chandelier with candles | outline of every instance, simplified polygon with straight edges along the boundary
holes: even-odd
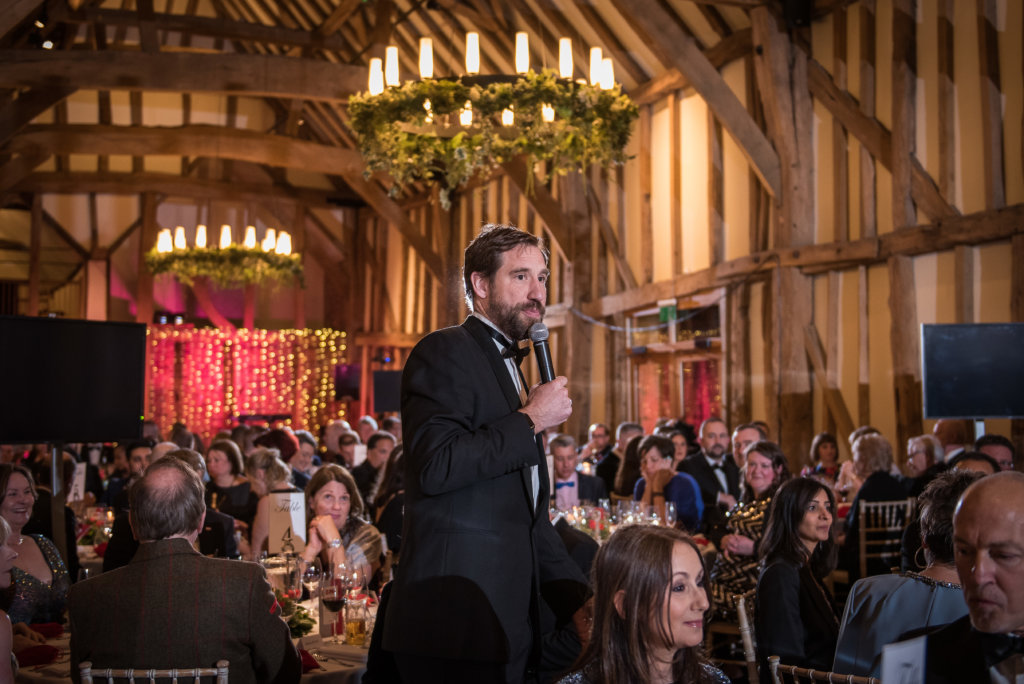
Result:
[[[368,92],[350,97],[349,113],[369,175],[381,171],[393,178],[392,195],[415,181],[439,182],[441,205],[450,208],[450,192],[477,174],[491,170],[497,164],[524,156],[532,169],[538,162],[545,162],[542,178],[584,169],[595,163],[606,166],[625,162],[624,149],[639,111],[614,80],[613,63],[596,47],[590,50],[589,79],[575,78],[570,38],[559,39],[559,71],[530,69],[527,33],[516,33],[515,75],[480,75],[480,34],[472,32],[466,34],[466,75],[434,78],[433,71],[433,47],[431,38],[420,38],[419,63],[420,79],[401,82],[398,49],[392,45],[386,48],[385,59],[370,59]]]
[[[257,284],[268,279],[284,282],[294,279],[303,284],[303,271],[300,255],[292,253],[290,233],[283,231],[278,232],[273,228],[267,228],[263,239],[258,246],[255,226],[247,226],[242,244],[233,243],[231,225],[222,225],[218,247],[207,246],[207,228],[201,224],[196,227],[193,247],[187,245],[184,226],[178,226],[172,235],[170,229],[164,229],[158,234],[157,243],[144,257],[153,274],[174,273],[181,282],[189,286],[197,279],[206,278],[223,287],[234,287]]]

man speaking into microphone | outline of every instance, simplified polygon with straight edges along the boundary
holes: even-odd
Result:
[[[406,494],[402,557],[392,586],[383,627],[383,650],[392,653],[404,682],[535,682],[542,648],[538,622],[540,600],[546,600],[562,624],[574,621],[584,641],[588,636],[582,608],[588,594],[586,579],[569,557],[548,519],[549,477],[538,434],[565,421],[572,412],[565,376],[527,388],[519,366],[519,342],[527,338],[530,327],[543,319],[547,294],[548,253],[541,239],[511,226],[487,225],[465,250],[463,274],[467,302],[472,313],[462,325],[435,331],[418,342],[403,370],[401,396]]]

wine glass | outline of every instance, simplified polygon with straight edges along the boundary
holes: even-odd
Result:
[[[345,604],[352,586],[351,570],[344,562],[330,564],[322,573],[320,584],[320,598],[326,609],[336,614],[331,629],[334,643],[342,643],[337,629],[338,615],[343,616]]]
[[[313,599],[320,582],[322,574],[322,566],[320,558],[316,557],[310,562],[302,561],[303,565],[301,576],[301,581],[307,592],[309,598]]]

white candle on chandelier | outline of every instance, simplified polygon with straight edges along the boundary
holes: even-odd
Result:
[[[384,89],[384,78],[382,64],[382,59],[376,58],[370,58],[368,84],[368,90],[371,95],[375,96],[381,94]]]
[[[464,127],[468,127],[472,125],[473,119],[472,103],[467,100],[459,116],[460,124]]]
[[[515,69],[517,74],[524,74],[528,72],[529,68],[529,49],[528,34],[525,32],[517,32],[515,35]]]
[[[287,255],[291,254],[291,238],[289,233],[285,231],[281,231],[278,237],[275,251],[278,254],[283,255]]]
[[[611,90],[614,86],[614,70],[611,58],[603,58],[602,63],[600,83],[600,88],[604,90]]]
[[[419,67],[420,77],[424,79],[433,77],[432,39],[428,38],[420,38]]]
[[[227,224],[223,224],[221,230],[219,243],[219,247],[222,249],[228,248],[232,243],[232,235],[231,226]]]
[[[159,232],[157,242],[157,251],[160,253],[172,252],[172,238],[170,229],[164,229]]]
[[[507,108],[502,111],[501,116],[501,121],[502,125],[507,127],[514,125],[514,112],[509,108]]]
[[[175,249],[187,249],[187,243],[186,243],[184,227],[182,226],[177,226],[174,233],[174,245]]]
[[[548,104],[542,104],[542,119],[545,123],[549,123],[553,122],[555,117],[555,113],[553,107]]]
[[[573,74],[573,59],[572,54],[571,39],[562,37],[559,41],[559,70],[561,78],[571,79]]]
[[[387,46],[385,53],[384,82],[387,87],[394,87],[400,85],[399,60],[398,48],[395,46]]]
[[[602,51],[600,47],[592,47],[590,51],[589,79],[591,85],[598,85],[600,81],[602,65]]]
[[[256,234],[254,226],[250,225],[251,226],[247,226],[243,243],[244,248],[253,249],[256,247]]]
[[[466,44],[465,63],[467,75],[477,75],[480,71],[479,33],[475,32],[467,32],[466,37]]]
[[[197,248],[205,248],[207,245],[207,228],[204,224],[199,224],[196,229],[195,246]]]
[[[266,252],[270,252],[275,249],[276,239],[276,233],[274,228],[268,228],[266,232],[265,237],[261,244],[261,248]]]

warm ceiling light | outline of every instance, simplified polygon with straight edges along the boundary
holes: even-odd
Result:
[[[424,79],[433,78],[433,69],[432,40],[429,38],[420,38],[419,66],[420,77]]]
[[[573,61],[571,43],[571,38],[560,38],[559,43],[559,71],[562,78],[571,79],[573,74]]]
[[[470,75],[477,75],[480,71],[479,33],[475,32],[467,32],[466,37],[466,50],[465,57],[466,73]]]
[[[382,60],[379,58],[371,58],[369,67],[368,90],[371,95],[378,95],[382,93],[384,89],[384,77],[382,65]]]
[[[526,74],[529,70],[529,47],[528,34],[525,32],[517,32],[515,35],[515,69],[517,74]]]
[[[204,224],[199,224],[196,229],[195,248],[205,248],[207,245],[207,228]]]
[[[395,46],[387,46],[385,53],[385,58],[384,77],[385,85],[392,87],[400,85],[399,60],[398,48]]]
[[[602,51],[600,47],[592,47],[590,51],[589,78],[591,85],[599,85],[601,75]]]

